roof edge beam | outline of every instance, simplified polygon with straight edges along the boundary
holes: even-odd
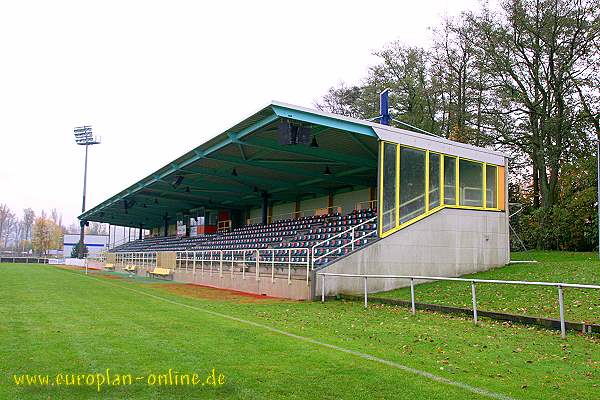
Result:
[[[272,109],[279,117],[292,119],[304,122],[356,133],[377,138],[377,136],[373,129],[369,126],[341,119],[334,118],[327,116],[315,114],[301,110],[293,109],[277,105],[272,105]]]

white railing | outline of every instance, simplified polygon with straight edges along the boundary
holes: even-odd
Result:
[[[600,285],[577,284],[557,282],[545,282],[509,280],[492,280],[428,276],[396,275],[356,274],[332,273],[318,272],[322,279],[321,286],[321,301],[325,302],[326,284],[325,278],[329,276],[351,278],[364,278],[364,307],[368,307],[368,290],[367,279],[409,279],[411,291],[411,311],[414,316],[416,312],[414,280],[439,281],[467,282],[471,284],[471,289],[473,312],[473,320],[476,325],[478,321],[477,308],[476,287],[476,283],[525,285],[534,286],[556,287],[558,291],[558,299],[560,319],[561,333],[562,338],[566,338],[566,328],[564,308],[564,303],[563,288],[596,289],[600,289]]]
[[[362,239],[377,233],[376,229],[364,234],[357,237],[356,230],[366,224],[371,223],[377,220],[377,215],[357,225],[355,225],[348,229],[329,238],[317,243],[311,247],[311,253],[312,257],[311,264],[311,269],[314,269],[315,262],[322,259],[327,256],[332,254],[348,246],[351,246],[351,250],[354,251],[356,242]],[[351,240],[348,242],[327,251],[323,254],[315,257],[315,249],[321,246],[325,243],[329,242],[343,236],[351,232]]]
[[[357,202],[354,209],[358,211],[370,208],[372,209],[377,208],[377,206],[378,200],[374,199],[376,200],[363,201]]]
[[[267,271],[273,283],[281,270],[286,276],[289,284],[292,279],[292,270],[305,269],[306,273],[306,282],[309,283],[310,273],[310,253],[308,248],[274,248],[272,249],[212,250],[186,251],[178,251],[176,255],[176,270],[191,272],[195,275],[199,272],[203,277],[205,273],[210,275],[217,274],[222,278],[226,272],[230,274],[232,278],[236,275],[241,274],[242,279],[246,279],[246,275],[249,275],[250,268],[254,268],[254,276],[256,280],[260,280],[262,269]]]
[[[85,258],[89,260],[95,261],[101,263],[105,263],[106,261],[106,251],[102,251],[102,252],[92,254],[88,254]]]
[[[142,267],[157,267],[157,252],[124,252],[120,253],[115,253],[115,263],[117,266],[124,267],[128,265],[132,265]]]

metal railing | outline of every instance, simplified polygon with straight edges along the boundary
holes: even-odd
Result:
[[[219,233],[226,232],[230,232],[232,227],[232,221],[230,220],[224,220],[218,222],[217,232]]]
[[[355,210],[361,210],[370,208],[372,209],[377,208],[377,205],[378,201],[376,198],[375,200],[363,201],[358,202],[355,206]]]
[[[106,256],[107,252],[105,251],[104,251],[97,253],[93,254],[89,254],[85,257],[86,259],[102,263],[105,263],[106,261]]]
[[[176,255],[176,269],[188,272],[199,273],[203,276],[206,272],[211,276],[218,273],[221,278],[227,272],[233,277],[236,271],[241,272],[242,279],[246,279],[246,275],[250,268],[254,268],[254,275],[256,280],[260,280],[261,274],[261,269],[268,271],[273,283],[280,271],[287,275],[288,284],[292,279],[292,270],[306,269],[306,282],[309,283],[310,273],[310,253],[308,248],[274,248],[272,249],[212,250],[190,251],[178,251]],[[281,253],[285,255],[277,255]]]
[[[351,250],[354,251],[356,242],[362,239],[377,233],[377,230],[373,230],[363,235],[357,236],[356,233],[357,228],[361,227],[366,224],[375,222],[377,219],[377,215],[357,225],[355,225],[348,229],[329,238],[317,243],[311,247],[311,253],[312,257],[311,264],[311,269],[314,269],[315,262],[320,260],[327,256],[336,252],[348,246],[351,246]],[[352,239],[348,242],[342,245],[329,250],[323,254],[315,258],[315,249],[321,246],[325,243],[329,242],[349,233],[351,233],[351,237]]]
[[[422,276],[400,275],[351,274],[317,272],[322,278],[321,287],[322,285],[321,301],[325,302],[326,284],[326,276],[332,276],[350,278],[364,278],[364,307],[368,307],[368,288],[367,281],[369,278],[374,279],[409,279],[411,292],[411,311],[414,316],[416,312],[414,280],[467,282],[471,284],[471,292],[473,311],[473,320],[476,325],[478,321],[477,310],[476,283],[497,284],[506,284],[536,286],[556,287],[558,291],[558,298],[560,319],[561,337],[566,339],[566,332],[564,304],[563,288],[595,289],[600,290],[600,285],[575,284],[556,282],[518,281],[500,280],[471,279],[463,278],[439,277]]]
[[[133,265],[143,267],[157,267],[157,252],[123,252],[121,253],[115,253],[115,263],[117,266],[124,267],[127,265]]]

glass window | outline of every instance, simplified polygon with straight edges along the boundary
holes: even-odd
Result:
[[[430,151],[429,156],[429,209],[432,209],[440,205],[440,155],[436,153],[431,153]]]
[[[406,222],[424,213],[425,211],[425,158],[426,156],[424,151],[402,147],[400,155],[400,223]]]
[[[456,158],[449,156],[444,156],[444,204],[449,205],[456,205]]]
[[[464,206],[481,207],[483,206],[483,165],[480,163],[461,159],[459,162],[459,182],[460,204]]]
[[[382,195],[383,195],[381,211],[382,214],[381,219],[382,232],[386,232],[392,229],[396,226],[396,154],[397,146],[394,144],[384,143],[383,154],[383,167],[381,172],[383,180],[383,188]]]
[[[497,208],[497,167],[493,165],[486,165],[486,208]]]

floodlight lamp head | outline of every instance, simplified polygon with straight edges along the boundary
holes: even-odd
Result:
[[[74,128],[74,135],[76,144],[81,145],[92,145],[101,143],[101,138],[93,135],[91,126],[82,126]]]

